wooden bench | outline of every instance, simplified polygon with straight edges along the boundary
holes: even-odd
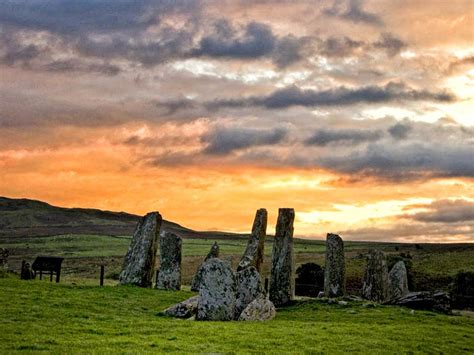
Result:
[[[33,263],[32,268],[34,272],[35,276],[39,271],[40,279],[41,281],[42,277],[42,272],[50,272],[50,283],[53,279],[53,273],[57,274],[56,275],[56,283],[59,283],[60,279],[61,269],[61,265],[64,258],[55,256],[38,256]]]

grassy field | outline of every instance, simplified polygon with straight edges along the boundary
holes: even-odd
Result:
[[[347,306],[331,305],[319,300],[299,301],[290,307],[279,309],[275,320],[266,323],[252,322],[201,322],[173,319],[159,315],[160,311],[172,304],[192,296],[191,292],[171,292],[118,286],[104,287],[63,284],[51,284],[46,281],[21,281],[12,276],[0,280],[0,301],[2,308],[0,315],[0,354],[18,351],[38,353],[44,351],[58,353],[82,352],[87,353],[137,353],[167,351],[182,353],[234,353],[267,352],[289,353],[320,352],[334,353],[349,352],[393,353],[420,352],[457,354],[474,352],[474,319],[467,316],[451,316],[419,311],[413,313],[408,309],[389,306],[364,307],[363,302],[350,302]]]
[[[8,248],[11,253],[9,265],[14,270],[19,271],[22,259],[32,262],[37,255],[59,255],[65,258],[63,266],[63,282],[86,278],[97,280],[101,263],[106,266],[106,276],[111,284],[120,272],[123,258],[130,242],[130,237],[94,235],[61,235],[42,237],[0,237],[0,247]],[[349,292],[356,292],[359,288],[365,265],[364,255],[369,249],[376,248],[382,249],[390,256],[410,254],[413,273],[413,289],[432,289],[446,287],[454,275],[461,270],[474,271],[474,244],[425,244],[419,245],[407,244],[351,242],[346,242],[345,246],[348,286]],[[215,240],[216,239],[183,239],[183,284],[189,284],[197,268]],[[307,262],[314,262],[324,266],[325,245],[323,241],[296,239],[294,244],[297,266]],[[222,257],[231,257],[235,266],[245,249],[246,240],[241,238],[229,238],[218,240]],[[265,260],[262,275],[268,276],[271,263],[272,240],[270,236],[265,244]]]

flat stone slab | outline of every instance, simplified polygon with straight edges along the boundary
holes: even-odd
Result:
[[[182,241],[179,236],[171,232],[163,231],[160,236],[160,268],[157,273],[156,286],[157,289],[174,290],[180,290],[181,286],[181,272],[182,250]]]

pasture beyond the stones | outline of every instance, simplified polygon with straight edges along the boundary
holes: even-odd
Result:
[[[44,280],[22,281],[12,276],[0,279],[0,301],[2,305],[0,341],[0,353],[8,353],[16,351],[66,353],[134,353],[171,351],[181,353],[232,353],[265,352],[296,353],[324,351],[328,353],[353,352],[397,353],[414,352],[445,353],[472,353],[474,349],[474,318],[466,316],[453,316],[421,311],[412,312],[408,309],[394,306],[380,306],[366,307],[364,302],[349,302],[346,306],[326,303],[320,300],[299,301],[288,307],[279,309],[276,318],[270,322],[205,322],[182,320],[160,316],[159,311],[192,295],[189,291],[164,291],[125,286],[78,286],[67,282],[56,284]]]
[[[59,236],[35,237],[8,237],[0,236],[0,246],[10,249],[9,267],[19,272],[22,258],[32,262],[37,255],[54,255],[66,257],[63,264],[62,283],[77,282],[84,284],[98,284],[100,265],[105,264],[106,283],[115,284],[122,266],[123,258],[130,243],[130,237],[123,237],[96,235],[63,235]],[[375,248],[383,250],[388,255],[410,254],[414,281],[411,290],[431,290],[446,287],[458,271],[474,271],[474,244],[409,244],[354,242],[345,241],[345,249],[347,288],[348,293],[356,293],[360,289],[365,265],[365,255],[368,250]],[[197,268],[216,239],[183,239],[182,285],[189,285]],[[295,239],[294,244],[296,266],[312,261],[324,267],[325,249],[325,242],[321,240],[313,240]],[[221,257],[232,256],[235,269],[246,247],[247,238],[230,237],[218,240]],[[265,257],[262,273],[265,278],[269,276],[273,238],[268,236],[265,245]]]

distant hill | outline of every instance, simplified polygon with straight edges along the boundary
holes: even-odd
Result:
[[[26,199],[15,199],[0,197],[0,236],[17,237],[49,236],[53,235],[74,234],[117,235],[132,235],[135,227],[139,220],[140,216],[123,212],[116,212],[94,209],[57,207],[41,201]],[[220,232],[200,232],[191,230],[173,222],[164,220],[162,228],[173,232],[185,238],[241,238],[245,235]]]

